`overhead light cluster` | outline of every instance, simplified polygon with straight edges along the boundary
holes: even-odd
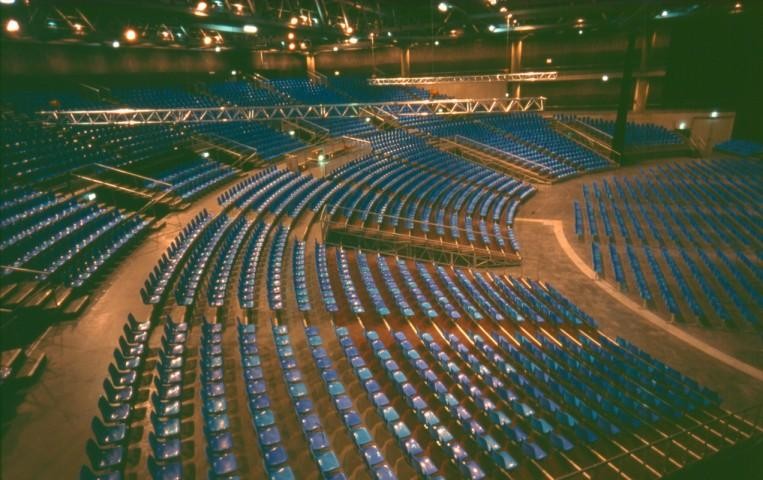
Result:
[[[14,34],[18,33],[20,30],[20,25],[18,21],[12,18],[5,23],[5,30],[7,33]]]

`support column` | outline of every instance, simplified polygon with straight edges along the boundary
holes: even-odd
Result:
[[[401,77],[410,77],[410,50],[409,46],[404,48],[401,48],[400,53],[400,73]]]
[[[623,154],[625,147],[625,138],[628,112],[633,104],[633,68],[636,61],[635,56],[636,32],[631,32],[628,37],[628,41],[621,84],[620,96],[612,141],[612,149]]]
[[[517,73],[521,71],[523,44],[523,40],[517,40],[512,42],[510,48],[510,73]],[[509,87],[512,97],[519,98],[521,94],[521,83],[519,82],[509,83]]]
[[[649,78],[645,77],[641,77],[636,80],[635,93],[633,103],[633,112],[642,112],[646,109],[651,82]],[[639,69],[641,73],[648,71],[649,65],[649,57],[652,49],[656,42],[656,32],[646,32],[641,38],[641,51]]]
[[[305,58],[306,58],[306,69],[308,73],[314,73],[316,72],[315,61],[315,56],[312,54],[307,54]]]

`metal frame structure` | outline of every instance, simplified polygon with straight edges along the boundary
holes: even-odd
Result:
[[[375,86],[408,85],[422,85],[442,83],[485,82],[528,82],[556,80],[559,72],[553,71],[547,72],[531,72],[509,73],[466,75],[455,75],[439,76],[417,77],[372,78],[368,79],[369,84]]]
[[[377,109],[395,116],[455,115],[498,113],[506,113],[512,111],[544,111],[546,96],[521,98],[459,99],[423,100],[388,102],[350,103],[319,105],[287,105],[246,107],[226,106],[206,108],[133,109],[44,111],[37,113],[44,122],[74,125],[81,125],[193,123],[271,120],[303,118],[353,117],[362,116],[369,109]]]

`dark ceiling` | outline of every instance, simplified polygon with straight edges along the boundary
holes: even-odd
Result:
[[[237,48],[309,51],[335,47],[358,48],[373,45],[468,41],[476,38],[505,40],[506,35],[537,35],[549,33],[575,33],[626,29],[649,22],[667,22],[679,18],[709,16],[719,14],[741,14],[763,2],[748,0],[749,6],[726,0],[370,0],[8,0],[0,8],[4,26],[12,18],[20,24],[19,32],[5,32],[5,37],[52,41],[103,43],[111,44],[119,40],[121,45],[187,48]],[[125,35],[129,28],[136,33],[133,39]]]

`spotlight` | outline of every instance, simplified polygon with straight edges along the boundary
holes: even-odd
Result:
[[[338,76],[340,75],[340,71],[339,70],[335,70],[334,72],[334,76]]]
[[[606,74],[604,74],[603,76],[602,74],[601,80],[604,82],[608,82],[609,78],[610,77]]]
[[[668,10],[663,10],[661,13],[661,17],[663,17],[663,18],[668,16],[669,14]]]
[[[307,44],[304,42],[300,42],[300,49],[304,50],[307,49]]]
[[[331,49],[335,52],[336,52],[340,49],[336,46],[335,46]]]
[[[497,4],[497,0],[488,0],[488,4],[491,6],[495,6]]]
[[[137,38],[137,34],[135,30],[131,28],[129,28],[125,30],[124,35],[125,39],[129,42],[134,42]]]
[[[114,40],[111,45],[114,48],[119,48],[120,46],[120,42],[118,40]]]
[[[506,13],[508,12],[508,8],[504,6],[502,6],[499,10],[500,13]]]
[[[258,31],[258,27],[254,25],[244,25],[243,29],[244,33],[252,34],[256,34]]]
[[[320,163],[324,162],[326,158],[325,154],[321,153],[320,153],[317,158]]]
[[[214,50],[214,51],[218,53],[221,52],[222,48],[220,46],[216,46]]]
[[[435,46],[439,46],[440,44],[439,40],[435,40],[434,43]]]
[[[734,8],[738,10],[742,8],[742,4],[741,2],[737,2],[736,4],[735,2]]]
[[[710,117],[713,118],[718,118],[719,114],[719,112],[717,111],[713,111],[710,113]]]
[[[578,29],[578,34],[581,35],[583,35],[583,31],[581,28],[579,31]]]
[[[207,16],[206,12],[208,8],[208,4],[203,1],[199,1],[201,2],[198,2],[193,13],[198,16]]]
[[[288,133],[290,136],[295,136],[295,132],[296,134],[295,130],[289,130]]]
[[[5,28],[6,32],[11,33],[16,33],[20,31],[20,25],[17,20],[13,19],[9,19],[6,23]]]
[[[294,26],[298,24],[299,20],[297,17],[291,17],[290,21],[290,25]]]
[[[488,30],[491,32],[495,32],[496,28],[495,25],[491,25],[493,24],[489,25]]]
[[[348,35],[353,33],[354,31],[353,27],[352,27],[348,25],[345,28],[345,33],[348,34]]]
[[[552,64],[553,61],[551,57],[547,57],[549,58],[545,58],[547,59],[545,60],[546,64]]]
[[[288,49],[291,50],[295,50],[296,48],[296,44],[294,42],[290,42],[288,45]]]
[[[393,35],[391,31],[388,31],[387,34],[388,37],[392,37]]]
[[[681,121],[678,126],[678,129],[680,130],[684,130],[688,127],[687,126],[686,122],[682,121]]]
[[[289,32],[287,35],[287,39],[290,40],[294,40],[295,36],[296,35],[292,32]]]
[[[237,75],[238,72],[236,70],[232,70],[231,73],[232,77],[233,76]]]
[[[437,7],[439,11],[444,13],[448,11],[449,7],[449,5],[448,4],[444,2],[440,2]]]
[[[578,18],[577,21],[578,24],[580,24],[584,23],[584,19],[582,18]]]
[[[365,117],[365,121],[366,123],[370,123],[371,122],[371,118],[369,117]]]
[[[208,46],[212,44],[212,38],[209,36],[204,35],[202,41],[203,45]]]
[[[15,0],[0,0],[0,4],[9,5],[11,5],[15,3]]]
[[[79,34],[82,33],[83,27],[82,25],[78,23],[74,23],[72,26],[73,30],[74,28],[75,33]]]
[[[354,36],[353,36],[349,38],[349,43],[352,44],[357,44],[358,42],[358,38]]]

